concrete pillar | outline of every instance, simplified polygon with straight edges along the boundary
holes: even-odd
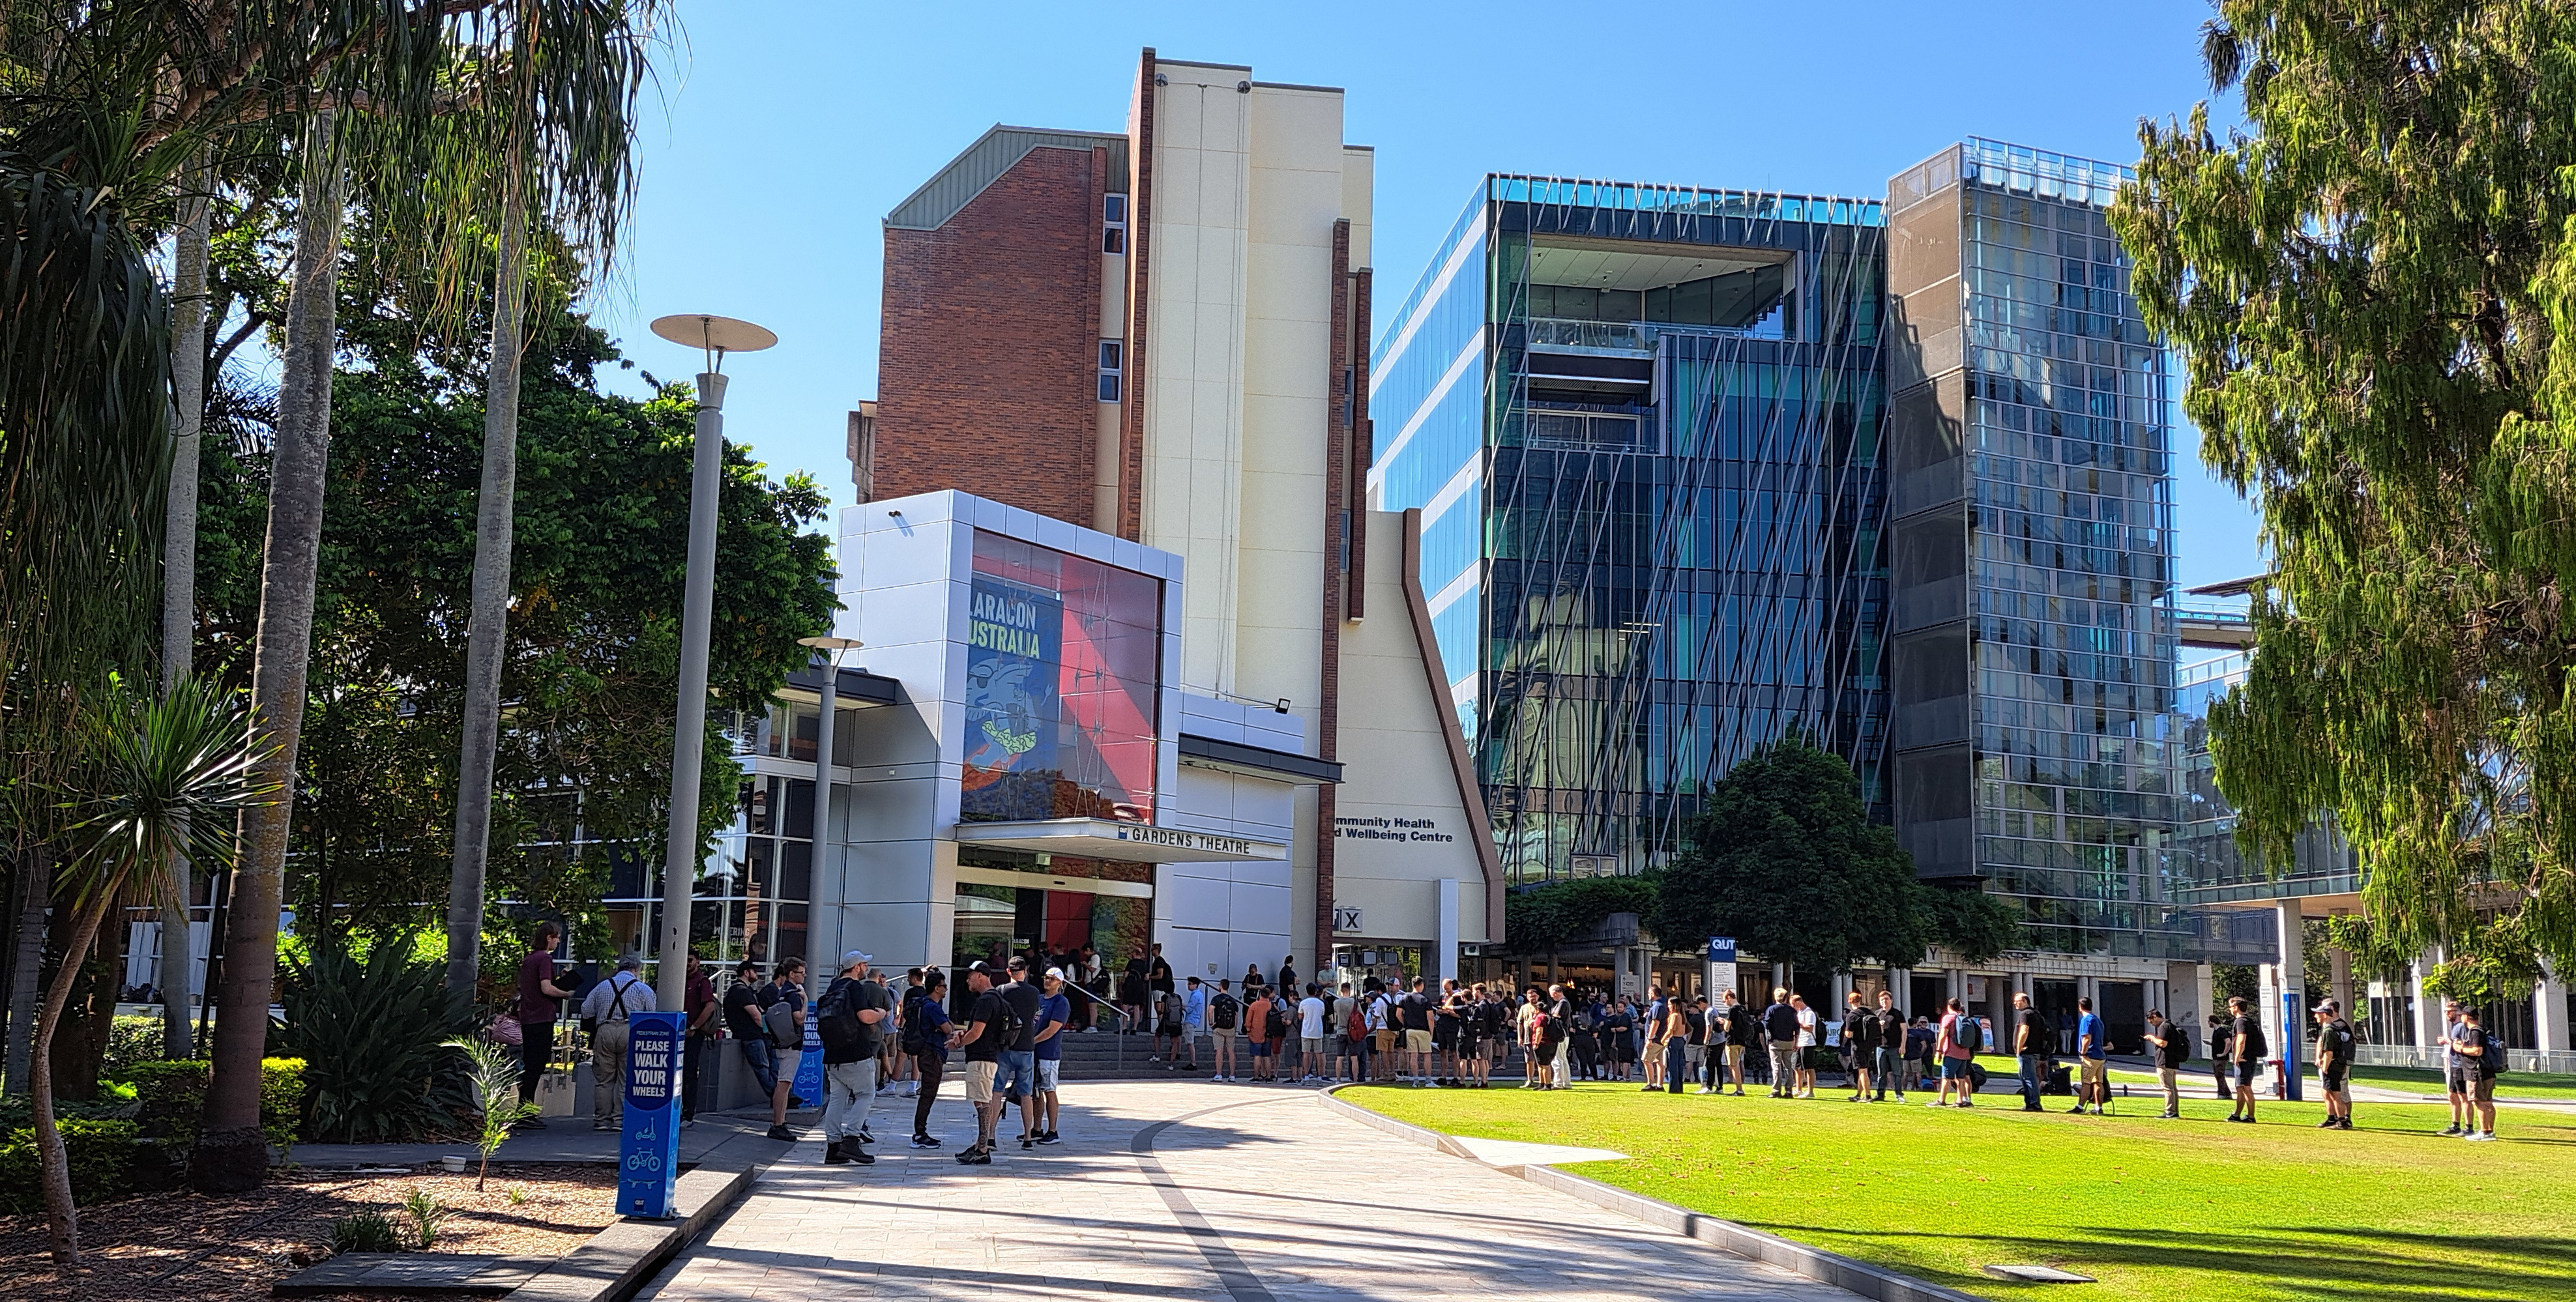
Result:
[[[2278,926],[2278,947],[2281,989],[2289,994],[2303,994],[2306,985],[2303,949],[2303,915],[2300,902],[2294,899],[2277,902],[2275,907]]]
[[[1776,962],[1771,965],[1771,974],[1770,981],[1773,992],[1788,986],[1789,976],[1788,965]]]
[[[1964,1007],[1966,1000],[1967,971],[1959,968],[1944,969],[1945,985],[1945,998],[1959,1000]]]
[[[1460,899],[1459,882],[1455,879],[1438,879],[1435,886],[1436,927],[1437,931],[1431,963],[1435,970],[1431,975],[1433,988],[1437,990],[1442,982],[1456,979],[1459,973],[1460,919]]]
[[[2355,1009],[2355,990],[2349,953],[2339,948],[2331,947],[2327,950],[2330,995],[2348,1019]]]
[[[2078,993],[2079,999],[2093,1001],[2094,1011],[2099,1012],[2098,987],[2098,978],[2088,975],[2077,977]]]
[[[1897,1008],[1911,1016],[1912,1011],[1911,970],[1892,966],[1886,969],[1885,977],[1889,991]]]
[[[2426,990],[2423,985],[2431,969],[2442,961],[2441,950],[2437,947],[2413,962],[2410,973],[2414,1003],[2415,1042],[2420,1054],[2428,1055],[2443,1043],[2444,1029],[2441,997]],[[2439,1061],[2427,1056],[2426,1061]]]
[[[2566,1053],[2571,1051],[2570,1000],[2568,984],[2551,971],[2545,970],[2543,980],[2534,988],[2535,1047],[2542,1052]]]
[[[1848,972],[1835,975],[1829,1020],[1839,1020],[1848,1001],[1848,997],[1854,986],[1854,979]]]

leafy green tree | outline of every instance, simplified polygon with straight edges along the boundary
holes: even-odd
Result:
[[[1635,912],[1643,918],[1653,913],[1658,897],[1657,875],[1595,877],[1564,880],[1514,891],[1505,898],[1506,948],[1520,955],[1546,955],[1576,937],[1589,933],[1612,913]]]
[[[2482,976],[2527,982],[2541,958],[2576,967],[2576,510],[2576,185],[2576,10],[2546,2],[2347,4],[2316,0],[2222,0],[2203,47],[2213,88],[2241,93],[2247,129],[2217,139],[2202,106],[2184,124],[2142,127],[2144,159],[2112,218],[2134,259],[2140,311],[2179,351],[2206,461],[2259,506],[2274,573],[2253,607],[2255,642],[2247,681],[2210,711],[2217,782],[2238,813],[2239,841],[2268,865],[2291,864],[2293,838],[2323,814],[2355,845],[2369,874],[2362,897],[2378,949],[2414,954],[2439,944]]]
[[[469,619],[483,448],[482,380],[472,351],[420,351],[400,304],[354,296],[346,308],[359,365],[335,383],[334,450],[325,499],[313,661],[299,774],[291,889],[303,926],[346,925],[386,936],[434,924],[450,878],[450,837],[467,672],[457,632]],[[532,343],[521,391],[511,609],[501,692],[513,705],[498,734],[492,871],[496,892],[580,922],[595,911],[608,874],[605,854],[529,848],[584,840],[658,847],[667,790],[694,408],[679,388],[642,402],[600,392],[595,371],[619,359],[596,329],[569,319]],[[729,447],[721,492],[710,692],[727,709],[759,710],[808,655],[795,639],[825,630],[835,607],[828,539],[807,531],[827,506],[821,486],[802,473],[775,479],[739,444]],[[238,656],[258,611],[255,564],[265,460],[210,441],[204,455],[203,639]],[[700,825],[710,834],[731,819],[740,786],[719,768],[705,785]]]
[[[1663,872],[1651,926],[1657,936],[1689,943],[1710,935],[1732,935],[1743,951],[1810,971],[1841,972],[1866,958],[1911,965],[1939,938],[1911,860],[1888,827],[1869,820],[1856,777],[1846,762],[1794,735],[1746,758],[1710,789],[1691,827],[1689,845]]]

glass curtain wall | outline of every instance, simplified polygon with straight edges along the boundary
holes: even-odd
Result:
[[[2039,949],[2186,957],[2194,943],[2174,907],[2172,870],[2175,625],[2173,604],[2170,399],[2164,350],[2139,318],[2129,285],[2130,265],[2103,214],[2127,169],[1972,139],[1960,151],[1961,270],[1965,303],[1976,746],[1977,872],[2022,903]]]
[[[1884,253],[1875,203],[1495,176],[1379,345],[1378,424],[1396,429],[1373,473],[1384,509],[1425,509],[1423,585],[1509,876],[1516,881],[1641,870],[1673,852],[1702,791],[1746,753],[1794,728],[1855,761],[1872,804],[1882,804],[1883,697],[1875,613],[1884,600],[1878,348]]]

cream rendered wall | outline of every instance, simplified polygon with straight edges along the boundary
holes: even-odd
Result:
[[[1452,767],[1446,703],[1433,694],[1423,661],[1438,650],[1419,645],[1406,607],[1403,517],[1395,512],[1366,512],[1369,573],[1366,621],[1344,624],[1341,644],[1339,753],[1345,772],[1336,799],[1335,906],[1363,909],[1363,936],[1377,940],[1430,942],[1438,936],[1438,882],[1457,881],[1459,939],[1472,944],[1500,939],[1486,934],[1487,886],[1472,823]]]
[[[1167,80],[1156,91],[1148,241],[1146,401],[1141,498],[1141,541],[1182,555],[1192,582],[1185,597],[1181,683],[1195,692],[1236,693],[1234,662],[1239,575],[1234,552],[1240,529],[1250,147],[1250,97],[1234,88],[1249,75],[1245,69],[1156,61],[1152,68]]]
[[[1343,150],[1343,187],[1342,214],[1351,221],[1349,264],[1354,269],[1372,267],[1371,244],[1373,202],[1374,152],[1371,146],[1344,145]],[[1369,341],[1364,339],[1357,342],[1364,352]]]

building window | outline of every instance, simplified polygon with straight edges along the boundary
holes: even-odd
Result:
[[[1097,396],[1099,401],[1113,403],[1121,401],[1122,373],[1122,345],[1120,341],[1104,340],[1099,342]]]
[[[1127,218],[1127,195],[1112,193],[1104,196],[1102,231],[1102,250],[1104,254],[1123,254],[1125,249]]]

